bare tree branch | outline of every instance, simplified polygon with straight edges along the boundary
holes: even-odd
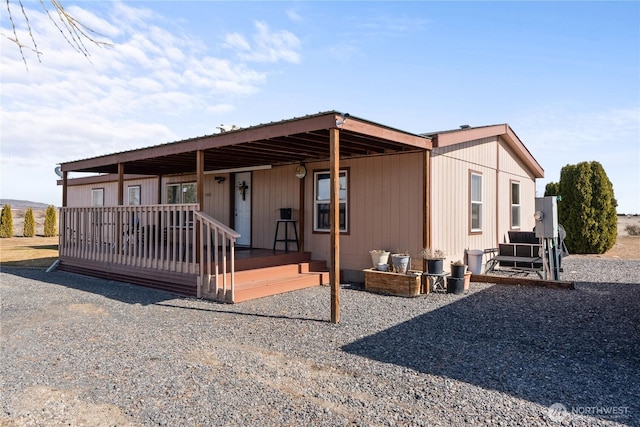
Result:
[[[90,52],[85,42],[88,41],[99,47],[106,46],[112,46],[109,42],[98,40],[96,36],[105,37],[105,36],[88,27],[68,13],[59,0],[49,0],[52,7],[52,11],[47,5],[44,0],[40,0],[40,3],[50,20],[71,47],[90,61]],[[6,4],[9,18],[12,27],[13,37],[3,34],[2,35],[9,40],[17,45],[26,68],[28,69],[26,58],[23,49],[27,48],[35,53],[40,63],[42,52],[39,51],[32,29],[31,23],[25,10],[22,0],[17,0],[20,6],[33,47],[33,48],[28,47],[20,41],[11,8],[11,0],[6,0]]]

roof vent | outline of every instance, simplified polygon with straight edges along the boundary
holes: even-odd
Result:
[[[460,129],[469,129],[471,126],[467,124],[463,125],[462,126],[461,124]]]

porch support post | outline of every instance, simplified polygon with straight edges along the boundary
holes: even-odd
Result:
[[[62,175],[62,185],[63,183],[62,192],[62,207],[67,207],[68,201],[68,172],[63,170]]]
[[[299,239],[299,252],[304,252],[305,244],[305,178],[301,178],[303,179],[299,179]]]
[[[197,150],[196,155],[196,198],[198,205],[198,210],[202,212],[204,209],[204,160],[205,154],[203,150]],[[201,241],[200,222],[195,220],[195,215],[194,217],[195,244],[194,253],[194,260],[199,260],[201,253]],[[198,278],[198,290],[200,294],[200,287],[201,275]],[[232,256],[233,258],[233,252],[231,252]]]
[[[124,205],[124,163],[118,163],[118,199],[117,204],[120,206]]]
[[[196,158],[197,166],[196,164],[197,182],[196,186],[197,192],[197,202],[199,205],[199,210],[204,211],[204,150],[198,150],[196,154]]]
[[[339,226],[339,131],[336,127],[330,130],[330,241],[330,275],[331,297],[331,322],[335,324],[339,323],[340,319],[340,261],[339,238],[340,227]]]
[[[162,202],[162,175],[160,175],[158,176],[157,185],[157,204],[161,204]]]
[[[431,248],[432,244],[431,239],[431,150],[425,150],[423,156],[423,198],[423,247],[427,248]],[[427,271],[427,263],[426,259],[423,259],[423,271]]]

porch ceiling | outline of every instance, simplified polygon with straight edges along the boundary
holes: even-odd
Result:
[[[338,127],[340,131],[340,158],[357,157],[431,149],[431,138],[404,132],[351,116],[342,124],[336,124],[343,119],[339,113],[332,111],[314,115],[181,141],[61,164],[62,171],[106,173],[118,173],[118,163],[123,163],[125,174],[162,175],[196,172],[196,152],[201,149],[204,153],[204,171],[268,165],[277,165],[325,160],[329,159],[330,142],[329,129]]]

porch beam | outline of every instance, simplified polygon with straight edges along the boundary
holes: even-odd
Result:
[[[339,138],[339,130],[333,127],[330,131],[330,231],[330,276],[331,298],[331,322],[335,324],[339,323],[340,319],[340,261],[339,238],[340,229],[339,224]]]
[[[124,163],[118,163],[118,200],[117,204],[120,206],[124,205]]]

